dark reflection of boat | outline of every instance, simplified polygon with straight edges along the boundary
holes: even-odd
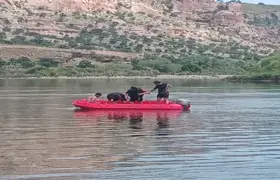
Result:
[[[168,129],[169,125],[169,121],[170,119],[168,115],[166,113],[166,112],[162,114],[157,114],[157,125],[158,125],[156,129],[156,134],[160,136],[163,135],[170,135],[172,132]]]
[[[142,125],[141,123],[143,120],[144,116],[142,112],[141,111],[137,112],[138,111],[134,112],[136,111],[129,113],[130,123],[130,128],[135,129],[142,129]]]
[[[102,120],[112,120],[115,122],[119,122],[125,120],[129,120],[131,125],[133,126],[140,123],[145,119],[146,120],[156,120],[159,122],[163,122],[164,120],[173,119],[177,119],[182,113],[183,112],[179,110],[177,111],[170,111],[158,110],[154,111],[144,110],[100,110],[88,111],[76,110],[74,113],[74,117],[79,119],[82,121],[80,122],[88,123],[92,123],[94,124]]]

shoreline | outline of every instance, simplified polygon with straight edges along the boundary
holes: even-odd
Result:
[[[111,76],[113,77],[105,76],[94,76],[76,77],[68,77],[64,76],[54,77],[28,77],[12,78],[8,78],[0,77],[1,80],[10,79],[182,79],[197,80],[201,80],[205,79],[210,80],[208,79],[216,80],[220,80],[234,76],[232,75],[212,75],[214,76],[208,75],[159,75],[157,76]]]
[[[276,74],[255,74],[253,75],[248,75],[230,76],[225,78],[226,81],[233,82],[238,82],[245,83],[243,82],[256,83],[274,83],[279,84],[280,82],[280,75]]]

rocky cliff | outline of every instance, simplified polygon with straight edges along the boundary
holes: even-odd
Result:
[[[191,19],[196,21],[207,22],[213,21],[213,22],[221,24],[228,24],[245,21],[242,15],[242,4],[232,4],[228,5],[224,4],[219,4],[212,0],[153,0],[155,1],[149,0],[144,1],[138,0],[22,0],[18,1],[10,0],[2,0],[2,4],[6,4],[15,9],[30,8],[34,7],[36,8],[48,10],[65,12],[70,11],[80,11],[84,12],[101,11],[105,11],[115,12],[120,10],[120,6],[126,7],[127,10],[142,12],[149,11],[157,11],[159,14],[168,12],[169,13],[176,13],[187,19]]]
[[[194,45],[187,47],[182,47],[181,52],[186,52],[190,54],[200,52],[199,48],[206,46],[211,49],[208,50],[204,48],[203,53],[211,55],[215,54],[221,56],[227,57],[232,51],[230,46],[234,44],[238,44],[239,48],[238,52],[243,52],[245,47],[247,53],[267,54],[271,53],[279,49],[280,36],[279,35],[279,27],[273,25],[279,23],[278,14],[278,9],[272,9],[273,13],[269,13],[270,7],[261,7],[258,5],[252,5],[237,3],[218,3],[213,0],[23,0],[19,1],[9,0],[1,0],[1,6],[0,27],[2,44],[23,44],[34,45],[42,43],[47,47],[60,48],[64,47],[79,48],[91,48],[101,50],[123,51],[142,54],[166,52],[171,49],[163,43],[170,38],[183,38],[188,43],[190,38],[201,45]],[[252,8],[268,8],[261,13],[252,10]],[[141,43],[137,42],[137,38],[145,39]],[[268,23],[267,27],[262,24]],[[147,39],[153,39],[151,42]],[[246,54],[241,55],[244,58]]]

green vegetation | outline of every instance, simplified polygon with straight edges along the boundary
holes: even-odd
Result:
[[[20,58],[16,59],[13,58],[7,61],[0,60],[0,76],[3,77],[54,77],[63,76],[72,77],[95,76],[118,76],[125,75],[136,76],[145,75],[150,76],[159,74],[159,71],[155,70],[151,68],[146,68],[142,70],[134,70],[132,65],[128,64],[120,63],[106,63],[108,64],[97,63],[93,64],[92,62],[85,60],[80,61],[76,66],[67,67],[62,65],[59,61],[53,59],[43,58],[35,62],[25,57]]]
[[[232,81],[244,82],[249,81],[270,81],[278,83],[280,82],[280,55],[271,55],[261,60],[249,69],[250,70],[243,75],[227,78],[227,80]]]
[[[198,55],[188,55],[176,57],[172,56],[148,56],[148,55],[141,58],[132,60],[132,62],[128,64],[123,62],[106,61],[110,63],[101,63],[106,59],[94,58],[91,61],[87,60],[82,60],[75,65],[71,66],[66,66],[59,60],[47,58],[42,58],[37,61],[33,61],[25,57],[23,57],[16,59],[13,58],[6,61],[0,59],[0,68],[1,72],[0,76],[5,77],[48,77],[67,76],[71,77],[82,76],[119,76],[121,75],[126,76],[147,75],[147,76],[163,74],[205,74],[209,75],[222,74],[241,74],[252,68],[253,64],[256,63],[255,60],[248,61],[240,60],[234,60],[229,58],[213,57]]]

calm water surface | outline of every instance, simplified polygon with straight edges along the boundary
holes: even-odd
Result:
[[[280,86],[260,84],[234,84],[216,81],[196,81],[168,80],[173,86],[171,96],[190,100],[192,104],[192,111],[184,113],[176,112],[139,112],[115,111],[75,112],[71,104],[72,99],[83,98],[95,92],[108,93],[112,91],[124,91],[131,85],[138,85],[148,89],[152,88],[151,80],[0,80],[0,179],[52,179],[56,180],[65,179],[80,179],[84,180],[95,179],[116,179],[131,180],[135,179],[172,180],[188,179],[199,180],[253,180],[260,179],[265,180],[280,179]],[[147,99],[154,99],[157,94],[151,94]]]

